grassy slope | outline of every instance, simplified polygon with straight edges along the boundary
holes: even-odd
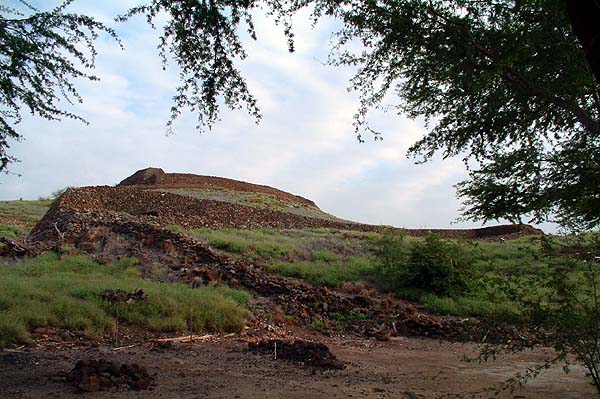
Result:
[[[42,218],[53,202],[49,200],[27,201],[0,201],[0,236],[6,236],[9,238],[22,238],[28,233],[38,220]]]
[[[378,286],[374,272],[376,261],[371,253],[372,241],[378,238],[378,233],[366,233],[347,232],[323,229],[299,230],[240,230],[226,229],[217,231],[206,229],[186,231],[173,227],[211,245],[218,250],[235,257],[252,259],[266,269],[287,276],[301,278],[318,285],[337,287],[350,283],[368,286]],[[494,317],[508,321],[516,321],[522,317],[521,309],[513,303],[498,284],[515,277],[518,281],[526,281],[529,277],[548,269],[549,258],[542,256],[540,236],[530,236],[504,242],[459,242],[475,259],[473,267],[475,278],[470,290],[461,296],[450,298],[408,288],[396,291],[398,296],[420,302],[427,309],[435,313],[464,316]],[[406,241],[418,241],[424,238],[406,237]]]
[[[248,315],[246,306],[249,296],[246,292],[220,287],[206,287],[195,289],[180,285],[154,282],[142,279],[134,267],[131,260],[112,265],[100,265],[82,257],[67,257],[61,260],[53,253],[14,265],[4,264],[0,258],[0,347],[27,341],[31,330],[48,326],[80,331],[86,336],[95,337],[109,332],[113,327],[114,305],[103,301],[98,294],[107,289],[120,289],[131,291],[140,288],[146,292],[148,300],[119,308],[120,320],[156,331],[173,332],[236,331],[241,329]],[[50,207],[52,200],[34,201],[0,201],[0,234],[12,238],[23,238]]]
[[[148,297],[145,301],[119,305],[119,320],[157,331],[172,332],[240,331],[243,327],[248,313],[245,306],[250,297],[247,293],[223,287],[205,287],[194,289],[184,285],[159,283],[142,279],[133,265],[136,261],[128,260],[112,265],[100,265],[84,257],[67,257],[61,260],[54,254],[48,254],[17,265],[0,265],[0,346],[25,342],[29,336],[28,332],[37,327],[53,326],[82,332],[85,336],[94,337],[109,332],[114,324],[115,305],[102,299],[99,294],[106,290],[120,289],[130,292],[142,288]]]
[[[377,234],[324,229],[288,230],[262,229],[258,230],[245,230],[225,229],[219,230],[201,229],[185,231],[174,225],[172,228],[207,243],[214,248],[233,257],[251,259],[268,269],[286,276],[302,278],[314,284],[336,287],[346,282],[358,282],[367,276],[372,270],[369,251],[369,240],[377,236]]]

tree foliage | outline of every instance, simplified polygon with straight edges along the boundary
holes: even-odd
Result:
[[[154,27],[154,22],[161,13],[166,13],[170,17],[163,27],[163,32],[160,37],[159,52],[165,68],[171,56],[180,68],[180,81],[171,111],[171,117],[168,123],[169,127],[185,108],[198,114],[198,128],[211,127],[218,119],[220,104],[222,100],[230,109],[237,109],[245,105],[248,112],[258,120],[261,116],[256,100],[249,90],[246,81],[235,65],[235,61],[243,60],[247,56],[240,37],[240,24],[244,24],[250,38],[256,40],[252,11],[260,5],[259,1],[214,0],[208,1],[186,0],[179,1],[167,0],[154,0],[146,4],[133,8],[117,19],[123,22],[137,15],[144,15],[149,23]]]
[[[116,18],[116,22],[125,22],[141,14],[154,29],[158,17],[168,16],[160,34],[158,49],[165,69],[171,60],[179,67],[180,83],[176,90],[167,127],[171,129],[173,121],[185,110],[198,114],[198,130],[212,127],[218,119],[220,108],[224,105],[231,109],[245,108],[258,122],[261,117],[258,105],[235,63],[247,57],[243,42],[242,27],[250,39],[256,40],[252,13],[263,7],[288,38],[289,50],[294,51],[289,15],[284,14],[283,4],[278,0],[212,0],[208,1],[188,0],[153,0],[128,10]],[[81,116],[57,106],[61,99],[82,101],[73,82],[78,78],[98,79],[87,72],[94,67],[96,52],[94,42],[102,31],[118,39],[114,30],[91,17],[65,11],[74,0],[64,0],[62,4],[50,11],[40,11],[23,0],[18,0],[24,11],[0,5],[0,64],[2,68],[0,94],[2,101],[0,140],[0,172],[16,159],[7,154],[10,140],[20,140],[22,136],[15,127],[22,119],[22,109],[29,109],[32,113],[50,120],[58,120],[65,117],[85,121]]]
[[[600,167],[598,160],[600,145],[600,89],[570,24],[563,0],[507,1],[462,1],[381,0],[348,3],[339,14],[345,25],[340,34],[340,50],[334,63],[359,66],[351,86],[363,95],[356,128],[365,127],[369,108],[381,105],[389,94],[397,95],[400,101],[395,107],[398,112],[414,118],[423,117],[431,131],[410,148],[409,153],[420,161],[430,160],[437,152],[445,157],[462,156],[470,170],[470,179],[458,185],[458,194],[467,199],[463,215],[468,219],[487,221],[502,218],[519,222],[524,215],[537,222],[556,218],[561,223],[590,228],[600,225]],[[344,44],[357,39],[363,43],[365,49],[358,54],[345,50]]]
[[[97,80],[96,76],[88,74],[86,70],[93,68],[96,54],[93,42],[102,31],[116,38],[114,31],[102,23],[89,16],[66,12],[66,8],[74,0],[68,0],[50,11],[41,11],[21,0],[28,12],[27,15],[15,9],[0,4],[0,171],[6,168],[9,162],[16,160],[7,153],[10,140],[19,140],[23,135],[17,131],[15,125],[21,121],[24,108],[34,115],[51,120],[70,118],[85,121],[82,117],[61,107],[59,103],[62,98],[71,104],[82,101],[75,87],[74,80],[78,78]]]

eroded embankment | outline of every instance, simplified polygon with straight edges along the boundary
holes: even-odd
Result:
[[[156,277],[156,267],[161,268],[161,279],[165,281],[180,282],[196,286],[208,284],[224,284],[249,290],[254,296],[265,298],[280,309],[284,315],[304,325],[317,321],[327,324],[333,321],[332,314],[365,314],[364,318],[350,321],[343,326],[345,331],[381,339],[394,335],[437,337],[454,340],[479,340],[483,337],[490,339],[514,336],[514,331],[509,327],[489,326],[472,319],[466,320],[449,317],[435,317],[421,312],[415,306],[388,295],[340,292],[272,274],[246,261],[238,261],[216,254],[207,246],[185,235],[166,229],[154,221],[155,217],[146,215],[136,216],[112,211],[76,210],[65,207],[66,201],[59,201],[36,227],[29,238],[30,242],[42,243],[47,248],[71,246],[77,253],[83,252],[102,262],[110,261],[124,257],[137,257],[141,271]],[[119,188],[120,193],[130,193]],[[85,201],[91,209],[95,206]]]

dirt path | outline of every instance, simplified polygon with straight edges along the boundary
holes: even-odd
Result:
[[[276,398],[297,399],[324,398],[494,398],[493,392],[485,392],[516,372],[534,364],[543,358],[542,352],[520,354],[492,363],[481,365],[462,362],[464,355],[474,355],[476,348],[473,344],[457,344],[426,339],[398,338],[388,342],[360,339],[330,338],[323,340],[346,366],[344,370],[324,371],[273,359],[271,355],[259,355],[246,351],[246,343],[236,339],[194,344],[181,344],[173,348],[153,350],[141,346],[113,353],[108,347],[68,349],[50,351],[0,352],[0,397],[5,398],[81,398],[82,394],[56,377],[60,371],[68,372],[79,358],[101,357],[122,362],[135,362],[145,366],[151,374],[156,373],[155,385],[148,391],[135,392],[124,389],[116,391],[83,394],[90,398]],[[584,376],[584,370],[577,366],[567,376],[559,368],[550,370],[525,387],[511,394],[504,393],[501,397],[517,399],[594,398],[594,391]]]

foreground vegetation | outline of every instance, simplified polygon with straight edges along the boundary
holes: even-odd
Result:
[[[194,289],[184,285],[160,283],[142,279],[138,271],[133,267],[135,260],[130,259],[109,265],[101,265],[83,257],[66,257],[62,260],[52,253],[15,265],[0,265],[0,347],[26,342],[29,338],[29,332],[37,327],[51,326],[80,332],[87,337],[94,338],[113,331],[116,305],[101,298],[102,291],[120,289],[129,292],[142,288],[147,298],[130,304],[119,304],[118,321],[161,332],[224,332],[241,330],[249,313],[245,307],[250,296],[245,292],[222,287],[205,287]]]

